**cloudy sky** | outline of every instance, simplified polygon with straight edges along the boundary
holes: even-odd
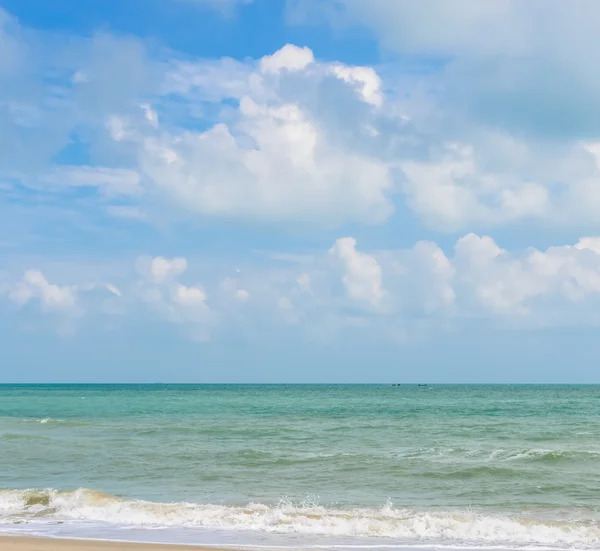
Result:
[[[348,382],[598,382],[600,345],[600,6],[596,0],[453,0],[52,0],[0,0],[0,377],[1,381]]]

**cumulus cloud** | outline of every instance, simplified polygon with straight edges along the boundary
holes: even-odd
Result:
[[[107,284],[56,283],[45,269],[1,282],[1,294],[17,305],[38,304],[44,312],[86,312],[92,292],[107,294],[133,310],[140,302],[160,319],[180,326],[198,339],[209,339],[213,325],[257,326],[256,320],[274,320],[323,333],[335,326],[359,328],[440,320],[484,319],[536,324],[592,323],[599,290],[600,137],[599,78],[589,67],[596,65],[597,5],[583,0],[578,11],[562,1],[496,2],[425,0],[419,3],[399,1],[323,0],[312,5],[320,12],[334,5],[346,22],[374,28],[384,45],[419,64],[420,74],[406,77],[394,62],[373,68],[320,59],[307,46],[287,44],[259,59],[197,59],[174,52],[155,53],[140,39],[99,33],[89,38],[59,37],[44,46],[43,37],[0,10],[0,188],[3,192],[1,224],[21,205],[56,206],[59,235],[82,235],[63,231],[71,213],[89,209],[77,221],[92,225],[98,212],[123,220],[237,222],[320,229],[344,226],[342,237],[321,251],[281,253],[231,278],[195,272],[184,257],[153,256],[137,259],[135,283],[117,288]],[[490,228],[519,223],[522,228],[533,222],[585,236],[573,245],[530,249],[505,250],[490,234]],[[452,248],[428,240],[395,250],[388,237],[402,231],[407,211],[402,202],[428,227],[462,236]],[[364,250],[356,224],[382,224],[398,210],[397,220],[381,250]],[[205,0],[202,4],[230,8],[245,2]],[[23,226],[35,225],[39,217],[24,209]],[[56,158],[69,158],[69,164],[56,165]],[[113,228],[97,223],[104,235]],[[295,6],[305,11],[308,1]]]
[[[162,140],[149,139],[144,142],[140,160],[143,172],[168,197],[172,197],[182,206],[206,215],[278,221],[321,219],[326,224],[336,224],[348,218],[368,222],[381,221],[391,214],[392,208],[386,196],[392,186],[386,166],[367,157],[349,155],[331,148],[312,121],[293,104],[268,109],[248,99],[242,101],[237,129],[254,142],[255,146],[249,149],[236,138],[227,127],[220,125],[202,134],[185,133],[178,136],[163,136]]]
[[[198,284],[189,286],[181,283],[177,278],[188,269],[188,263],[185,258],[179,257],[170,259],[161,256],[152,258],[148,257],[140,257],[136,263],[137,271],[142,275],[142,279],[138,281],[135,291],[135,296],[145,304],[163,320],[183,327],[186,333],[196,340],[205,341],[210,338],[210,330],[214,322],[214,315],[207,303],[208,296],[204,288]]]
[[[37,302],[41,310],[74,318],[86,313],[117,313],[132,316],[142,308],[150,312],[156,322],[177,325],[183,334],[201,342],[213,338],[217,327],[262,339],[282,322],[301,336],[325,340],[344,335],[347,330],[370,332],[382,338],[407,338],[448,327],[460,330],[475,322],[515,327],[537,328],[546,326],[595,325],[600,322],[597,312],[600,305],[600,236],[585,236],[571,245],[509,250],[502,248],[491,236],[469,233],[460,238],[447,252],[433,241],[419,241],[409,248],[362,250],[354,237],[339,238],[328,251],[313,252],[310,263],[281,265],[280,261],[247,265],[233,277],[217,278],[214,271],[199,273],[197,264],[182,258],[146,257],[137,260],[138,279],[118,285],[93,283],[61,284],[52,282],[39,270],[29,270],[17,281],[6,275],[0,280],[0,294],[18,307]],[[109,299],[113,300],[111,308],[104,307]],[[270,328],[266,333],[258,328]]]
[[[265,56],[261,59],[259,65],[261,73],[278,73],[282,71],[300,71],[306,69],[306,67],[315,61],[313,53],[311,49],[307,47],[298,47],[291,44],[287,44],[273,54]]]
[[[595,228],[600,201],[597,191],[600,171],[598,144],[589,140],[547,142],[528,139],[523,135],[473,122],[449,109],[444,94],[435,94],[435,102],[426,109],[398,98],[412,92],[401,87],[386,96],[381,76],[372,68],[317,61],[310,49],[289,44],[253,64],[225,60],[221,62],[173,63],[167,76],[167,92],[201,105],[217,103],[228,97],[240,102],[236,108],[227,107],[227,118],[199,133],[167,124],[159,133],[119,117],[111,122],[113,140],[137,147],[136,167],[158,195],[202,216],[281,222],[317,222],[328,227],[346,222],[381,223],[390,217],[395,207],[393,200],[402,191],[407,204],[428,226],[447,232],[504,225],[523,220]]]
[[[187,269],[188,265],[187,260],[182,257],[178,257],[170,259],[160,256],[152,258],[150,257],[141,257],[136,261],[136,266],[139,273],[154,283],[159,284],[163,283],[168,280],[176,277],[180,275]]]
[[[548,189],[539,183],[523,180],[513,173],[487,171],[478,165],[472,147],[450,144],[443,148],[438,158],[425,161],[405,161],[401,165],[405,178],[405,191],[410,204],[430,225],[440,228],[459,229],[472,224],[479,225],[495,225],[521,219],[534,218],[544,218],[553,213]]]
[[[19,279],[15,280],[7,276],[0,283],[0,297],[4,296],[12,303],[20,308],[32,303],[37,303],[41,311],[45,313],[53,313],[68,318],[78,318],[90,311],[95,313],[102,312],[107,313],[107,304],[110,297],[121,298],[123,293],[116,285],[109,283],[88,282],[73,284],[65,284],[51,283],[43,272],[38,269],[27,269]]]
[[[599,6],[592,0],[579,1],[576,6],[559,0],[523,2],[508,0],[493,2],[428,0],[421,2],[377,0],[367,3],[360,0],[288,1],[293,21],[308,24],[322,16],[334,25],[367,26],[385,49],[393,51],[419,69],[416,74],[406,74],[406,69],[391,62],[377,71],[386,78],[384,102],[391,103],[407,117],[410,137],[386,126],[375,128],[390,139],[381,150],[383,158],[395,158],[402,173],[402,186],[408,205],[431,228],[453,232],[477,230],[527,220],[546,225],[555,224],[596,229],[600,204],[597,142],[600,137],[600,110],[595,99],[600,92],[600,77],[589,68],[598,65],[600,54],[594,44],[600,31]]]
[[[350,299],[357,301],[363,301],[375,307],[379,306],[385,294],[382,285],[382,277],[381,268],[373,256],[357,251],[355,238],[347,237],[338,239],[329,252],[332,256],[341,261],[343,268],[342,280],[347,294]]]
[[[33,299],[38,299],[43,310],[72,310],[76,305],[76,288],[72,286],[62,286],[49,283],[43,274],[38,270],[27,270],[24,274],[21,281],[15,285],[8,295],[10,300],[20,305],[24,305]]]
[[[520,255],[511,253],[501,248],[489,237],[470,234],[458,240],[455,249],[454,264],[458,267],[457,286],[464,297],[465,307],[479,308],[487,314],[524,318],[540,324],[547,322],[562,324],[571,322],[574,314],[579,323],[586,323],[595,318],[593,304],[600,296],[600,255],[578,243],[574,246],[551,247],[544,251],[531,249]],[[581,308],[583,299],[589,300],[588,308]]]
[[[173,293],[173,300],[179,304],[186,306],[193,305],[204,304],[206,300],[207,296],[203,288],[199,287],[189,287],[179,284],[175,286]]]
[[[79,54],[66,56],[59,47],[47,55],[70,61],[51,88],[43,82],[11,78],[3,90],[6,120],[0,138],[5,141],[1,176],[43,193],[61,194],[65,202],[96,189],[97,206],[115,217],[150,221],[152,213],[164,213],[166,205],[201,216],[285,223],[307,222],[331,227],[350,221],[381,223],[395,211],[391,196],[395,190],[389,162],[374,154],[378,134],[370,122],[383,104],[380,78],[372,68],[316,61],[310,49],[289,44],[272,54],[255,61],[170,59],[165,63],[149,59],[143,43],[134,39],[120,39],[104,34],[80,42]],[[93,163],[80,166],[53,165],[51,159],[70,145],[74,137],[86,146]],[[36,72],[44,73],[43,59],[28,51]],[[58,89],[61,100],[49,109],[45,108]],[[23,85],[36,91],[31,97],[18,85],[23,80]],[[330,89],[342,96],[344,100],[322,91]],[[204,130],[191,130],[199,119]],[[338,129],[339,123],[354,127]]]
[[[546,225],[552,224],[566,227],[595,228],[600,205],[599,183],[600,179],[600,157],[595,143],[577,141],[573,143],[549,144],[530,142],[495,132],[479,132],[473,142],[447,142],[432,147],[426,156],[420,159],[406,159],[399,162],[402,173],[402,187],[408,204],[426,224],[439,230],[459,231],[471,228],[488,228],[527,220]]]
[[[350,327],[395,339],[402,335],[402,340],[450,326],[458,330],[472,323],[486,323],[508,327],[540,327],[597,324],[600,319],[595,313],[600,302],[600,255],[596,250],[600,241],[597,237],[586,237],[571,245],[553,246],[546,249],[527,248],[508,251],[489,236],[470,233],[458,239],[452,248],[445,251],[433,241],[420,241],[406,249],[361,250],[355,238],[347,237],[338,239],[327,253],[315,253],[310,264],[290,264],[284,269],[264,265],[252,275],[248,270],[223,286],[228,297],[237,288],[245,288],[253,298],[252,307],[242,313],[252,324],[253,316],[281,321],[319,339],[341,335]]]
[[[476,91],[483,81],[499,97],[510,96],[506,82],[521,84],[529,78],[516,78],[504,65],[526,63],[522,70],[529,75],[529,65],[543,58],[551,70],[577,59],[595,28],[591,22],[582,26],[579,41],[551,41],[547,32],[531,24],[542,4],[506,2],[485,6],[464,1],[451,6],[432,0],[415,7],[410,2],[373,2],[366,11],[361,1],[345,0],[336,3],[338,16],[372,26],[391,47],[422,60],[426,67],[419,78],[400,79],[398,66],[367,67],[319,59],[307,46],[288,44],[259,59],[195,59],[169,51],[157,56],[140,39],[102,34],[77,39],[77,53],[67,39],[43,48],[37,32],[24,28],[3,12],[2,41],[7,45],[0,97],[0,176],[21,203],[35,202],[31,190],[57,195],[44,200],[44,207],[78,210],[84,197],[88,208],[122,221],[152,222],[186,219],[221,220],[295,227],[302,224],[330,228],[352,223],[379,224],[388,221],[402,201],[430,228],[452,232],[478,231],[522,221],[569,226],[593,233],[598,225],[600,164],[597,138],[586,131],[538,134],[476,115],[456,102],[465,95],[454,88],[457,82],[467,82]],[[578,16],[558,2],[549,2],[547,16],[573,34]],[[86,149],[86,165],[55,165],[52,160],[75,144]],[[523,124],[557,87],[544,86],[544,101],[528,101],[526,111],[514,110]],[[433,32],[432,17],[453,21],[456,25]],[[542,120],[576,120],[558,108]],[[476,68],[483,63],[497,71],[488,77],[477,76]],[[58,71],[51,84],[40,76],[56,65]],[[442,56],[445,63],[430,63],[429,55]],[[577,90],[587,84],[571,79]],[[477,97],[469,103],[478,108],[482,102]],[[328,1],[317,3],[318,10],[326,9]],[[586,2],[582,13],[594,11]]]
[[[365,101],[377,107],[382,107],[384,95],[381,90],[382,84],[381,78],[373,68],[369,67],[354,67],[337,64],[332,66],[333,73],[347,83],[357,87]]]
[[[581,237],[575,246],[575,248],[582,250],[588,249],[600,255],[600,237]]]
[[[107,123],[112,139],[119,143],[127,142],[136,150],[134,162],[147,185],[165,199],[174,202],[178,207],[206,216],[259,221],[292,222],[309,221],[332,227],[348,221],[379,223],[389,217],[394,209],[390,196],[394,186],[389,162],[334,138],[331,129],[317,115],[314,104],[320,83],[332,78],[348,89],[356,105],[380,107],[382,103],[379,78],[373,69],[315,62],[311,49],[287,45],[272,55],[263,57],[253,70],[241,70],[238,64],[226,62],[224,67],[233,66],[233,74],[214,70],[207,74],[201,61],[195,69],[189,62],[173,66],[168,75],[168,92],[189,99],[199,86],[220,90],[216,97],[204,96],[203,101],[219,101],[230,94],[240,101],[237,109],[227,108],[227,118],[200,132],[168,124],[158,130],[116,115],[109,118]],[[157,126],[158,119],[152,115],[152,127]]]
[[[360,252],[354,238],[342,238],[336,241],[326,258],[316,259],[314,274],[322,277],[321,267],[333,258],[342,268],[329,271],[327,277],[333,286],[325,290],[321,287],[317,295],[307,294],[303,300],[322,304],[326,298],[329,317],[343,318],[345,305],[336,301],[335,279],[339,278],[344,298],[370,307],[360,315],[366,327],[379,326],[378,319],[384,324],[396,322],[405,327],[415,327],[426,319],[434,327],[450,319],[462,324],[476,319],[536,327],[547,325],[561,325],[597,323],[600,319],[595,313],[600,297],[600,255],[597,251],[599,240],[594,237],[583,238],[574,245],[554,246],[544,250],[533,248],[511,251],[502,248],[490,236],[471,234],[459,238],[449,255],[433,242],[420,241],[408,249]],[[306,281],[309,275],[290,276],[286,285],[289,293],[301,278]],[[317,307],[311,314],[325,315]]]

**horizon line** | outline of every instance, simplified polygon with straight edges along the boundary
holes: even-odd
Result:
[[[600,382],[267,382],[167,382],[83,382],[0,382],[0,386],[31,386],[35,385],[42,386],[130,386],[199,386],[203,385],[238,386],[364,386],[481,386],[538,386],[542,385],[549,386],[600,386]]]

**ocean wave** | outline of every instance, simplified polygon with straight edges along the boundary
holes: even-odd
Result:
[[[600,460],[600,450],[553,449],[535,448],[509,449],[498,449],[494,450],[473,448],[433,447],[424,447],[422,448],[412,448],[396,451],[393,455],[399,459],[438,461],[461,461],[474,462],[479,461],[496,463],[517,461],[526,462],[556,462],[564,460]]]
[[[247,459],[259,459],[285,465],[305,462],[346,460],[350,457],[357,461],[371,462],[375,461],[383,464],[394,465],[401,461],[427,461],[433,463],[459,464],[469,471],[480,468],[484,471],[495,468],[502,469],[493,465],[501,463],[522,462],[555,462],[565,460],[600,460],[600,451],[590,450],[546,449],[498,449],[494,450],[444,447],[420,447],[393,451],[373,452],[296,452],[249,448],[236,451],[236,457]],[[231,458],[231,452],[226,452],[224,456]],[[511,469],[511,465],[505,465],[505,469]]]
[[[405,543],[447,543],[458,542],[477,545],[540,545],[597,549],[600,544],[600,525],[595,521],[553,521],[523,516],[503,516],[464,511],[418,511],[394,508],[390,503],[379,509],[372,508],[336,509],[321,506],[309,500],[305,503],[295,504],[284,500],[274,506],[257,503],[240,506],[192,503],[160,503],[138,500],[126,500],[113,495],[87,489],[68,491],[46,490],[0,490],[0,518],[3,523],[18,523],[44,520],[53,521],[88,521],[140,527],[192,527],[230,530],[259,531],[280,534],[294,534],[349,538],[364,537],[390,538]]]
[[[600,451],[588,450],[563,450],[541,449],[523,449],[519,450],[497,450],[490,455],[490,460],[505,461],[529,460],[539,462],[556,462],[564,460],[585,460],[592,459],[596,460],[600,458]]]

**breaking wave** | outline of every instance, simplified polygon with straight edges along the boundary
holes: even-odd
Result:
[[[284,500],[273,506],[257,503],[240,506],[192,503],[160,503],[138,500],[125,500],[113,495],[87,489],[68,491],[46,490],[0,490],[0,521],[5,524],[17,524],[44,521],[60,522],[81,521],[108,523],[121,526],[207,528],[222,530],[257,531],[278,534],[298,534],[346,538],[389,538],[396,542],[427,544],[431,543],[517,546],[521,547],[539,545],[561,548],[597,549],[600,545],[600,524],[596,521],[553,521],[530,517],[491,515],[465,511],[418,511],[394,508],[390,503],[381,508],[360,508],[346,509],[328,508],[312,503],[293,504]]]

